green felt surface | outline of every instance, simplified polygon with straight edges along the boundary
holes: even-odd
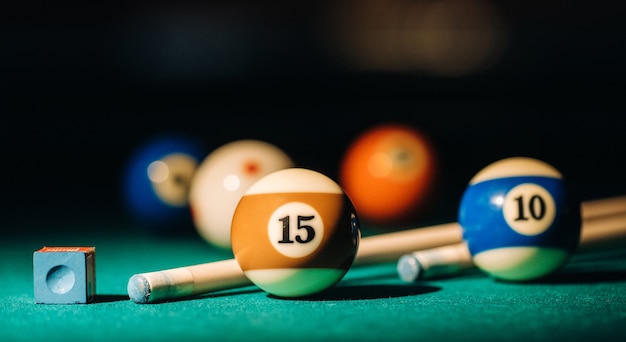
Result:
[[[10,235],[1,245],[0,277],[4,280],[0,297],[0,341],[41,340],[137,341],[194,340],[212,341],[245,340],[301,341],[326,340],[469,341],[574,340],[623,341],[626,337],[626,252],[621,249],[575,255],[563,270],[549,280],[531,284],[513,284],[494,281],[476,270],[471,270],[453,278],[430,280],[412,284],[403,283],[397,276],[394,263],[352,269],[338,285],[325,293],[308,299],[289,300],[273,297],[251,286],[208,294],[195,298],[157,304],[136,304],[129,300],[126,291],[127,281],[132,274],[211,261],[231,257],[230,253],[213,249],[193,234],[172,238],[149,237],[129,225],[112,220],[98,221],[94,219],[72,225],[87,224],[92,231],[78,234],[56,233],[54,224],[44,233]],[[43,305],[33,303],[32,252],[44,245],[93,245],[97,247],[96,266],[98,296],[95,303],[76,305]]]

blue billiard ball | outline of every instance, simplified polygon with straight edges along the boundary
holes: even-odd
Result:
[[[188,226],[192,227],[188,196],[191,180],[198,166],[199,162],[205,155],[205,150],[199,142],[187,137],[171,135],[163,135],[147,140],[132,153],[124,170],[122,190],[125,207],[133,218],[145,229],[162,232],[169,231],[176,231]]]
[[[463,194],[459,208],[458,221],[463,231],[463,237],[469,248],[474,264],[494,278],[509,281],[531,281],[547,276],[562,266],[578,245],[581,226],[580,203],[574,198],[565,184],[562,174],[552,166],[537,159],[522,157],[513,157],[497,161],[484,168],[471,179]]]

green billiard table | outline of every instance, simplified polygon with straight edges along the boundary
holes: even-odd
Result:
[[[154,304],[137,304],[130,300],[126,288],[128,279],[134,274],[233,258],[231,253],[208,245],[192,231],[170,236],[151,235],[124,219],[103,212],[82,212],[81,219],[64,215],[16,220],[6,223],[16,228],[2,239],[0,251],[0,275],[5,281],[0,298],[0,341],[40,340],[137,341],[185,340],[220,341],[254,340],[259,341],[311,341],[315,340],[408,341],[520,341],[524,340],[569,341],[575,340],[622,341],[626,338],[626,250],[623,245],[574,254],[564,268],[550,278],[532,283],[508,283],[494,280],[474,268],[449,277],[405,283],[397,275],[395,262],[353,267],[339,284],[325,292],[305,299],[283,299],[269,295],[252,285]],[[35,304],[33,296],[33,252],[44,246],[96,246],[96,298],[91,304]]]

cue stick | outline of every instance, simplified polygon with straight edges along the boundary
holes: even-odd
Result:
[[[462,243],[462,229],[458,223],[454,222],[438,225],[381,234],[363,238],[361,244],[358,249],[356,258],[354,262],[355,266],[372,264],[386,262],[395,260],[407,251],[418,251],[426,249],[458,243]],[[626,212],[626,196],[619,196],[614,197],[581,202],[581,217],[585,220],[589,220],[621,212]]]
[[[130,298],[136,303],[149,303],[190,296],[216,291],[251,285],[253,284],[245,275],[234,258],[225,260],[207,263],[133,275],[128,281],[127,290]],[[461,227],[456,223],[449,223],[409,230],[383,234],[362,238],[353,265],[358,266],[393,261],[403,254],[418,249],[426,249],[450,244],[462,240]]]
[[[469,250],[465,242],[428,249],[417,250],[402,256],[398,259],[397,268],[398,276],[406,282],[413,282],[419,279],[424,279],[451,275],[465,269],[474,267]],[[614,243],[626,241],[626,204],[622,207],[614,207],[615,210],[622,210],[622,212],[601,211],[601,216],[593,216],[589,218],[585,218],[582,224],[579,242],[575,252],[586,252],[593,251]]]
[[[130,299],[138,304],[159,302],[217,291],[252,285],[251,281],[245,276],[235,259],[218,261],[151,272],[136,274],[129,279],[127,289]],[[358,266],[393,261],[405,254],[420,250],[424,250],[462,243],[462,230],[457,222],[436,225],[376,235],[362,238],[353,265]],[[626,211],[622,204],[626,203],[626,196],[589,201],[581,203],[581,215],[583,219],[583,226],[587,231],[585,221],[598,220],[619,210]],[[592,241],[592,235],[586,235]]]

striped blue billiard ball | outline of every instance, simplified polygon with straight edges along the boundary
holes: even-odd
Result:
[[[578,245],[581,227],[580,202],[574,199],[565,184],[562,174],[554,167],[540,160],[524,157],[513,157],[497,161],[480,170],[470,181],[462,197],[458,214],[458,221],[463,230],[463,238],[467,243],[475,265],[496,279],[511,281],[530,281],[545,277],[561,267]]]
[[[188,197],[191,179],[205,153],[204,149],[199,142],[187,137],[175,135],[162,135],[147,140],[131,154],[124,170],[122,186],[122,193],[126,209],[142,228],[155,232],[175,232],[187,227],[192,228]]]

